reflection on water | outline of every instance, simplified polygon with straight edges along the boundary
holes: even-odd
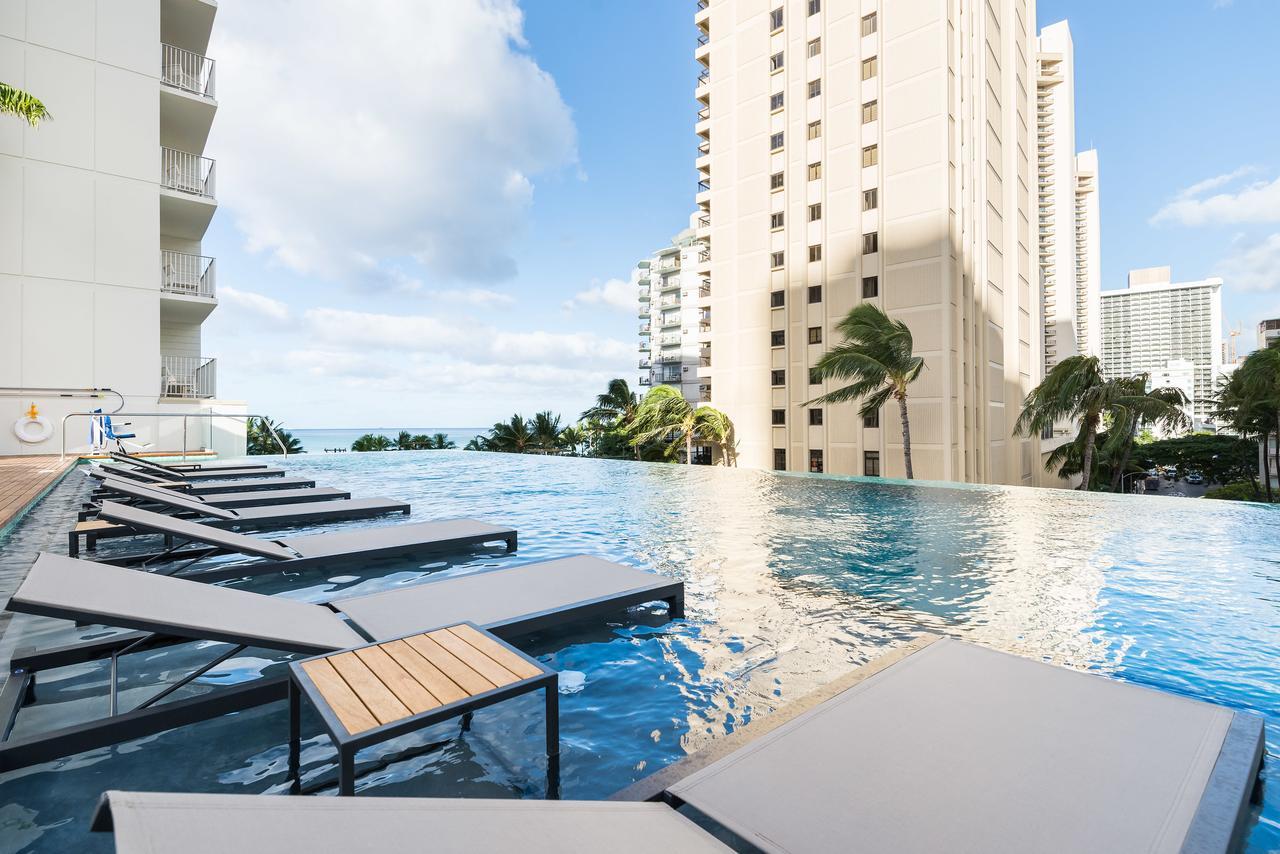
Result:
[[[493,551],[237,581],[235,586],[316,602],[419,582],[428,576],[586,552],[685,579],[688,619],[674,623],[656,606],[543,633],[522,646],[566,675],[561,698],[562,784],[565,797],[602,797],[807,692],[921,630],[942,632],[1011,651],[1269,714],[1272,755],[1280,727],[1280,562],[1280,514],[1257,506],[1018,489],[946,488],[705,468],[451,452],[291,457],[289,469],[359,495],[384,495],[412,501],[414,520],[474,516],[519,527],[519,553]],[[285,713],[272,706],[0,778],[0,803],[16,805],[32,850],[87,849],[83,832],[95,796],[105,787],[250,792],[284,790]],[[535,699],[484,710],[466,735],[445,723],[363,755],[362,794],[541,796],[544,784],[541,707]],[[41,682],[40,704],[19,716],[19,732],[30,732],[91,717],[104,711],[105,667],[68,668]],[[122,698],[143,698],[226,647],[189,644],[133,657],[121,669]],[[33,516],[0,556],[0,570],[30,562],[36,547],[61,548],[67,516],[61,511]],[[283,655],[251,649],[215,669],[190,691],[201,691],[279,671]],[[45,645],[104,631],[23,617],[0,642],[0,656],[16,645]],[[326,739],[315,737],[304,746],[304,783],[323,788],[333,776],[335,756]],[[1280,845],[1274,794],[1250,843],[1259,852]],[[70,506],[80,485],[73,480],[55,492],[54,507]],[[109,540],[103,552],[132,546]],[[399,518],[350,524],[398,524]]]

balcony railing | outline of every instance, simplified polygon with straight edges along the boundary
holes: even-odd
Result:
[[[162,148],[162,163],[161,184],[168,188],[195,195],[211,198],[215,197],[215,161],[202,156],[169,148]]]
[[[650,386],[652,382],[651,377],[641,376],[639,379],[639,386]]]
[[[640,359],[638,365],[638,369],[648,369],[651,367],[651,363],[650,359]]]
[[[709,40],[709,34],[705,32],[699,31],[697,38],[697,42],[698,46],[703,46],[708,44]]]
[[[702,192],[709,191],[711,187],[710,181],[705,179],[699,181],[697,185],[698,192]]]
[[[651,324],[647,322],[639,324],[639,333],[643,335],[649,333],[651,329]]]
[[[216,359],[203,357],[162,355],[160,397],[188,399],[216,397]]]
[[[698,261],[702,263],[710,262],[711,256],[710,249],[704,249],[699,252],[698,257]]]
[[[704,227],[702,228],[710,227],[711,223],[711,219],[710,214],[705,214],[700,216],[697,221],[699,227]]]
[[[704,140],[698,144],[697,149],[699,155],[709,155],[710,151],[710,144],[709,140]]]
[[[699,385],[699,402],[710,402],[712,398],[712,390],[711,385],[707,384]]]
[[[709,119],[710,115],[710,110],[709,106],[705,106],[697,110],[696,115],[697,119],[700,121]]]
[[[704,282],[699,288],[698,295],[700,299],[705,299],[711,297],[711,286],[709,282]]]
[[[676,354],[659,355],[653,358],[653,362],[656,364],[668,364],[681,362],[683,358],[681,354],[675,353]]]
[[[215,98],[215,66],[214,61],[204,56],[172,45],[162,44],[161,82],[177,89],[210,98]]]
[[[709,68],[701,72],[698,76],[697,80],[697,84],[700,86],[705,85],[709,83]]]
[[[699,363],[701,367],[711,367],[711,352],[710,348],[705,348],[700,351],[699,358]]]
[[[215,285],[215,259],[210,257],[195,255],[162,249],[161,254],[162,291],[181,295],[212,298],[216,298]]]

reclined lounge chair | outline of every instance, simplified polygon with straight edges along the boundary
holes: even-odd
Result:
[[[375,558],[412,557],[437,551],[458,549],[503,541],[510,552],[517,548],[517,530],[466,518],[362,528],[293,537],[273,539],[252,536],[217,526],[161,514],[106,500],[94,522],[114,526],[98,535],[111,537],[156,534],[166,537],[165,550],[103,558],[102,563],[127,567],[150,566],[166,561],[186,561],[183,565],[165,574],[215,580],[278,571],[293,571],[320,566],[338,566],[354,571]],[[263,560],[201,570],[196,564],[210,556],[236,554]],[[76,530],[69,536],[69,550],[74,558],[79,547]]]
[[[180,498],[210,506],[234,509],[241,508],[351,499],[351,492],[330,487],[265,490],[242,492],[188,494],[176,493]],[[101,478],[98,498],[110,498],[130,503],[158,505],[167,508],[169,498],[175,495],[174,491],[155,487],[113,476],[109,474]]]
[[[115,460],[146,468],[159,469],[173,473],[183,473],[197,471],[222,471],[226,472],[247,471],[269,468],[265,463],[202,463],[198,462],[186,463],[160,463],[151,459],[122,452],[114,452],[110,455]]]
[[[109,476],[142,483],[158,488],[198,495],[213,493],[309,488],[316,487],[315,479],[285,476],[274,478],[188,481],[177,475],[157,475],[130,467],[105,463],[88,466],[85,473],[90,477],[100,481]]]
[[[286,698],[286,676],[263,678],[178,701],[157,702],[247,647],[312,654],[342,650],[375,641],[395,639],[431,627],[469,621],[501,637],[510,638],[585,617],[612,613],[647,602],[666,601],[671,618],[683,617],[684,583],[645,571],[585,555],[478,571],[320,605],[42,553],[7,606],[7,610],[139,631],[43,652],[22,651],[12,657],[10,678],[0,693],[0,721],[4,725],[0,747],[0,773]],[[18,710],[34,695],[40,671],[193,641],[216,641],[235,645],[204,666],[166,687],[131,711],[119,712],[101,720],[23,738],[9,738]],[[117,694],[113,668],[109,708],[116,710]]]
[[[248,478],[280,477],[285,474],[283,469],[258,465],[243,467],[229,466],[224,468],[214,467],[178,469],[152,462],[151,460],[113,453],[111,458],[136,470],[172,478],[177,477],[190,481],[243,479]]]
[[[524,802],[442,799],[357,799],[108,793],[100,806],[94,829],[115,829],[119,854],[168,849],[192,839],[212,839],[243,854],[286,849],[352,851],[376,829],[380,852],[407,852],[424,838],[462,841],[493,852],[684,851],[727,850],[701,828],[710,827],[736,848],[802,854],[842,851],[1123,852],[1224,852],[1236,850],[1248,825],[1250,794],[1257,780],[1264,743],[1261,718],[1163,692],[1024,659],[961,642],[925,637],[856,671],[813,697],[766,717],[614,796],[615,813],[594,802]],[[647,799],[673,806],[664,817],[639,809]],[[185,846],[189,854],[216,850]]]

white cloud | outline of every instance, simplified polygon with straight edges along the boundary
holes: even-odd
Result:
[[[631,311],[637,307],[637,294],[635,286],[628,282],[613,277],[602,284],[597,280],[587,289],[579,292],[563,304],[566,310],[572,310],[577,307],[601,305],[620,311]]]
[[[1222,277],[1226,286],[1234,290],[1250,290],[1259,291],[1280,289],[1280,232],[1253,244],[1238,239],[1233,245],[1232,252],[1216,266],[1215,274]]]
[[[450,303],[467,305],[482,308],[493,308],[507,306],[515,303],[515,298],[510,295],[483,288],[468,288],[437,291],[431,293],[431,297]]]
[[[290,319],[290,312],[288,306],[284,303],[271,297],[226,286],[218,288],[218,295],[220,302],[267,319],[287,323]]]
[[[1235,191],[1206,195],[1210,192],[1236,182],[1240,178],[1255,171],[1248,166],[1233,172],[1207,179],[1181,191],[1175,199],[1162,207],[1151,219],[1151,223],[1173,222],[1188,226],[1278,222],[1280,218],[1280,178],[1270,181],[1257,181],[1239,188]]]
[[[419,262],[432,279],[488,282],[513,276],[516,264],[509,253],[533,197],[535,178],[576,164],[576,131],[553,79],[523,52],[522,15],[514,1],[405,3],[394,0],[309,0],[305,7],[292,3],[224,3],[210,54],[218,60],[219,113],[209,151],[217,158],[222,199],[253,249],[298,272],[322,275],[366,288],[417,290],[422,284],[403,265]]]

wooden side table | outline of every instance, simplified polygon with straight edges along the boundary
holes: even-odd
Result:
[[[290,733],[289,772],[296,792],[300,785],[300,709],[303,695],[315,707],[339,753],[339,795],[354,795],[356,752],[365,747],[461,715],[465,726],[474,711],[526,693],[543,690],[545,695],[546,752],[550,769],[557,766],[559,751],[558,702],[558,673],[471,623],[462,623],[387,641],[290,663]]]

